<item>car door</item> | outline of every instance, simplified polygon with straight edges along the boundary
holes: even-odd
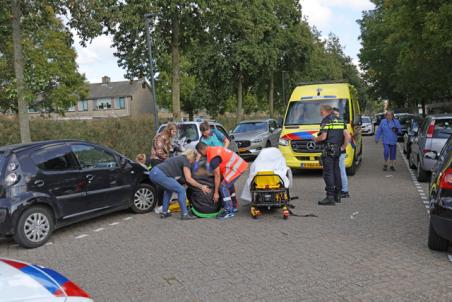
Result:
[[[228,134],[224,128],[220,125],[215,125],[215,126],[230,142],[230,144],[228,148],[230,150],[237,153],[238,152],[238,148],[236,143]]]
[[[40,192],[51,197],[55,203],[55,207],[57,210],[57,216],[64,218],[75,216],[86,210],[87,206],[85,187],[87,183],[82,177],[80,168],[69,147],[64,144],[57,144],[46,146],[33,151],[30,157],[37,169],[36,173],[30,181],[30,189],[35,192]]]
[[[412,149],[412,159],[416,166],[418,166],[420,161],[421,156],[423,156],[423,152],[422,151],[424,148],[426,142],[427,136],[427,130],[431,122],[431,118],[426,118],[418,132],[418,133],[413,142]]]
[[[277,123],[275,120],[271,120],[270,122],[270,126],[273,130],[271,133],[271,141],[272,147],[277,147],[279,142],[279,138],[281,133],[281,128],[279,128]]]
[[[123,172],[118,159],[113,153],[99,146],[88,144],[75,143],[70,146],[81,168],[82,177],[87,181],[86,189],[87,199],[90,211],[101,211],[127,204],[133,189],[133,185],[127,182],[127,178],[124,177]]]

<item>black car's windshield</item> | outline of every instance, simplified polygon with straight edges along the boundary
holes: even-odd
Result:
[[[371,119],[368,117],[362,117],[362,123],[371,123]]]
[[[233,133],[237,133],[254,132],[264,132],[268,130],[268,127],[266,122],[248,122],[244,123],[241,123],[238,125],[236,127],[233,131]]]
[[[290,103],[285,120],[285,126],[294,125],[301,125],[320,124],[322,118],[320,114],[320,105],[328,105],[332,107],[338,107],[340,114],[340,116],[347,124],[350,120],[350,112],[348,103],[348,99],[330,99],[328,100],[323,100],[303,101],[303,100],[292,102]]]

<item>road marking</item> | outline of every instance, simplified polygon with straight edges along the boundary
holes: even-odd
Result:
[[[53,242],[47,242],[45,245],[47,246],[52,245],[53,245]]]
[[[99,228],[92,231],[94,232],[99,232],[105,229],[101,227],[102,228]]]
[[[359,213],[360,212],[356,212],[352,213],[352,215],[350,217],[350,219],[354,219]]]
[[[411,179],[419,195],[422,200],[422,202],[427,210],[427,213],[430,213],[429,208],[429,202],[427,197],[421,185],[418,181],[416,176],[415,175],[413,170],[411,169],[408,161],[403,153],[401,146],[400,147],[400,144],[397,145],[403,160],[405,163],[411,176]]]
[[[109,224],[110,226],[114,226],[120,224],[120,222],[114,222]]]
[[[131,217],[127,217],[122,220],[127,221],[133,218]]]
[[[89,236],[87,234],[84,234],[80,235],[74,238],[77,239],[81,239]]]

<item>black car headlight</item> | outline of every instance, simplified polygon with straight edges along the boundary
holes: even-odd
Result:
[[[0,223],[2,223],[6,220],[7,212],[8,214],[7,209],[0,209]]]

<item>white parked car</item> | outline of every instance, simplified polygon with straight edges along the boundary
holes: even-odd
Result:
[[[362,116],[361,118],[362,126],[361,124],[362,134],[365,135],[374,135],[375,131],[375,127],[372,121],[371,117],[367,116]]]
[[[49,268],[33,265],[20,261],[3,258],[0,258],[0,302],[94,302],[87,293],[77,285],[59,273]]]

